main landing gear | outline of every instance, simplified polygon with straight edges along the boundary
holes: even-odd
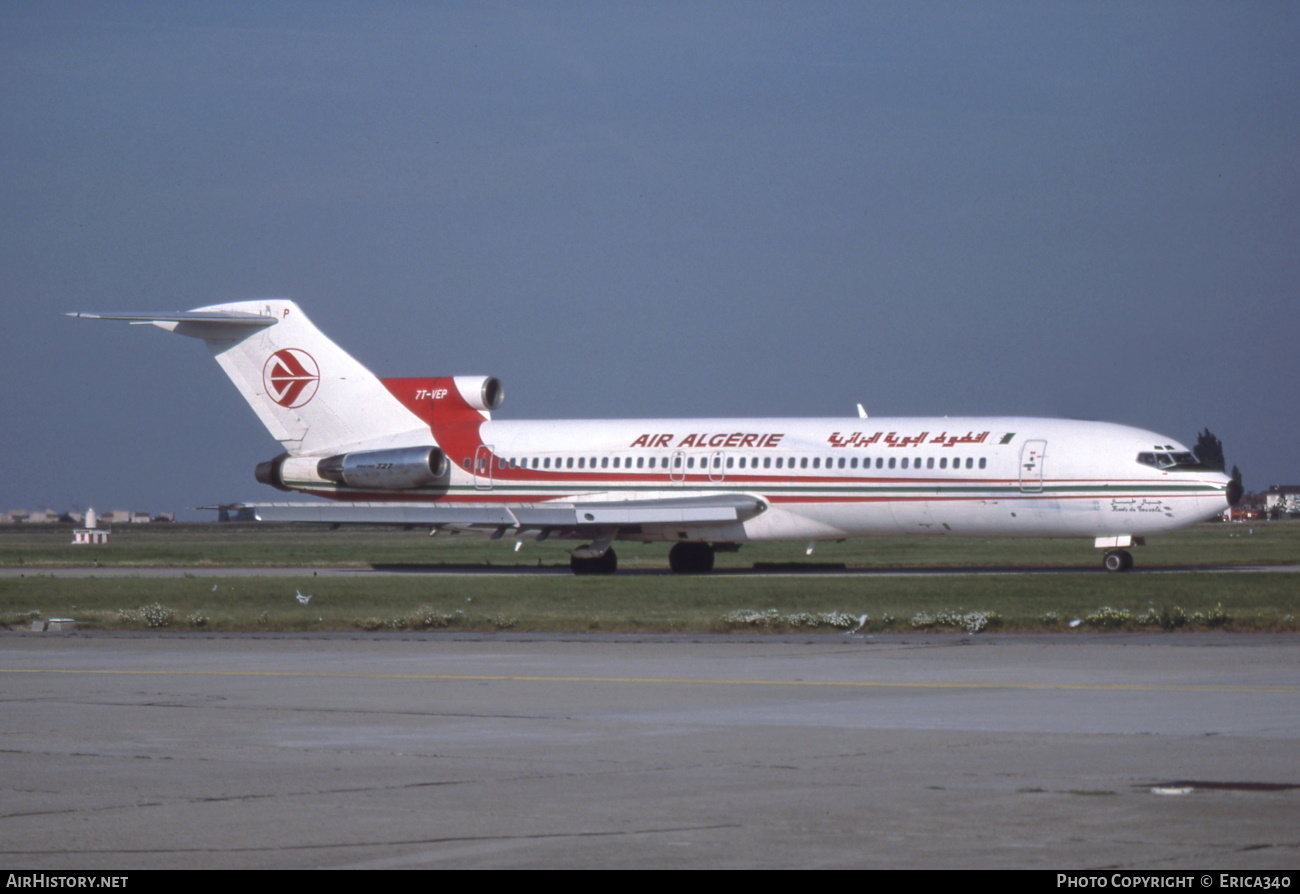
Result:
[[[674,573],[683,574],[707,574],[713,570],[715,554],[712,544],[697,542],[678,542],[670,549],[669,560],[671,569]]]
[[[1119,549],[1106,551],[1103,561],[1104,568],[1109,572],[1124,572],[1130,570],[1133,565],[1132,555],[1127,550]]]
[[[607,548],[600,556],[581,558],[571,555],[570,563],[572,574],[579,575],[613,574],[617,569],[617,557],[613,548]]]
[[[669,554],[670,567],[675,574],[707,574],[714,569],[715,549],[711,544],[696,542],[680,542],[673,545]],[[599,555],[591,555],[592,547],[586,547],[571,552],[570,567],[574,575],[607,575],[615,573],[617,569],[617,558],[613,548],[607,548]],[[587,555],[573,555],[584,551]]]

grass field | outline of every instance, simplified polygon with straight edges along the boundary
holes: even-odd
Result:
[[[0,579],[0,625],[27,628],[33,618],[70,617],[90,627],[236,630],[457,629],[461,630],[707,632],[732,630],[835,631],[856,626],[864,613],[868,630],[1020,630],[1207,629],[1295,631],[1300,581],[1290,573],[1196,571],[1226,566],[1283,564],[1300,561],[1300,522],[1273,522],[1253,525],[1206,524],[1134,550],[1137,568],[1178,568],[1162,574],[1041,573],[1028,575],[860,576],[744,574],[684,577],[661,573],[578,579],[566,575],[313,577],[311,566],[431,565],[567,565],[566,544],[527,543],[518,553],[507,543],[388,530],[220,525],[155,525],[116,530],[108,547],[73,547],[69,530],[29,528],[0,529],[0,565],[31,571]],[[1009,567],[1065,569],[1099,567],[1100,554],[1086,542],[899,537],[820,544],[810,559],[797,544],[753,544],[718,556],[719,569],[749,569],[755,562],[841,564],[849,568]],[[107,566],[304,566],[302,577],[57,578],[41,573],[41,568],[93,565]],[[617,544],[621,568],[667,568],[667,545]],[[295,598],[299,592],[313,596],[305,606]]]
[[[155,524],[116,527],[111,544],[101,547],[73,546],[70,527],[23,526],[0,527],[0,566],[217,566],[267,566],[368,567],[374,564],[566,565],[571,542],[528,542],[516,553],[511,540],[492,542],[476,536],[429,536],[424,531],[358,526],[335,529],[323,525]],[[738,553],[718,553],[717,568],[750,568],[756,562],[842,563],[850,568],[980,567],[1100,567],[1101,552],[1085,540],[1020,540],[985,538],[897,536],[817,544],[813,557],[805,557],[802,543],[746,543]],[[1246,524],[1210,523],[1152,540],[1151,546],[1133,549],[1137,568],[1278,564],[1300,562],[1300,520]],[[616,543],[621,568],[666,569],[668,544]]]

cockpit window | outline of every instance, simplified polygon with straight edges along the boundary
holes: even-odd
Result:
[[[1163,470],[1202,470],[1206,468],[1191,451],[1170,452],[1166,451],[1139,452],[1136,462]]]

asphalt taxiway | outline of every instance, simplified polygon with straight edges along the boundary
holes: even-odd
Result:
[[[242,636],[0,633],[0,743],[6,769],[0,801],[0,862],[14,869],[201,867],[842,867],[1287,868],[1300,862],[1300,664],[1294,635],[1193,634],[809,637],[561,637],[426,635]]]

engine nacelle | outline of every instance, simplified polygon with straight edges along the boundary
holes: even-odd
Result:
[[[283,453],[271,460],[257,464],[255,471],[255,477],[258,482],[275,488],[282,491],[291,491],[291,488],[285,485],[283,475],[283,465],[289,457],[288,453]]]
[[[452,378],[456,389],[466,404],[478,411],[490,411],[500,407],[504,397],[504,390],[500,381],[495,377],[463,376],[456,376]]]
[[[446,478],[449,471],[449,463],[443,451],[436,447],[413,447],[395,449],[368,451],[337,455],[319,460],[315,469],[320,478],[350,487],[398,490],[433,485]]]

